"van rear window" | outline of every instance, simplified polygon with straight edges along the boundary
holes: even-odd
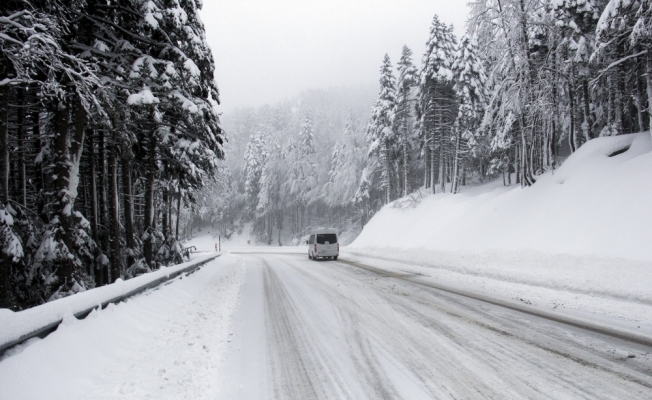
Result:
[[[324,244],[328,240],[329,244],[333,244],[337,243],[337,238],[336,234],[317,234],[317,236],[316,240],[317,244]]]

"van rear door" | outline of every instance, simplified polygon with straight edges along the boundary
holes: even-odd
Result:
[[[320,254],[325,254],[329,255],[337,253],[337,235],[333,233],[326,233],[324,234],[317,234],[316,241],[318,245],[318,250]]]

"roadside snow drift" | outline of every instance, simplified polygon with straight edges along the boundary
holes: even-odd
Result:
[[[354,248],[373,247],[381,248],[385,247],[438,250],[442,251],[533,250],[549,253],[616,257],[644,261],[652,261],[652,147],[648,133],[594,139],[584,145],[556,171],[539,176],[536,184],[529,188],[523,189],[517,186],[503,187],[501,180],[457,194],[440,194],[427,197],[412,207],[400,209],[389,205],[375,215],[350,247]],[[631,145],[628,151],[612,157],[608,156]]]
[[[652,144],[648,132],[591,140],[574,153],[557,171],[544,173],[531,188],[504,187],[501,179],[478,187],[466,188],[463,193],[430,195],[421,199],[403,198],[385,207],[373,217],[356,240],[343,250],[343,256],[383,258],[387,268],[393,261],[396,268],[408,268],[440,283],[553,310],[578,315],[590,314],[592,318],[615,318],[630,328],[652,333],[652,161]]]

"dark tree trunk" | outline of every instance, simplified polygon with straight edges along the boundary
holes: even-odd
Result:
[[[156,157],[156,139],[153,129],[149,138],[147,159],[146,172],[145,202],[144,209],[144,218],[143,229],[146,235],[143,245],[144,256],[147,264],[150,268],[154,267],[153,262],[153,247],[154,211],[154,197],[155,179],[157,170]]]
[[[124,209],[125,229],[125,238],[127,249],[127,267],[130,267],[135,261],[135,260],[132,254],[135,250],[134,230],[133,223],[133,199],[132,192],[131,173],[129,165],[129,159],[123,156],[122,161],[122,177]]]
[[[76,242],[73,236],[77,228],[73,210],[78,188],[79,167],[83,150],[85,119],[85,113],[80,100],[77,96],[74,108],[74,125],[71,130],[69,125],[70,107],[65,101],[61,101],[55,112],[54,120],[55,132],[53,143],[55,158],[54,172],[56,176],[54,183],[56,198],[56,211],[62,228],[58,235],[72,253],[82,244]],[[57,263],[57,274],[64,285],[69,288],[73,272],[75,272],[75,263],[70,259],[59,259]]]
[[[168,220],[168,225],[170,232],[170,236],[172,236],[172,229],[173,223],[172,225],[173,220],[172,213],[172,205],[173,197],[171,192],[168,192],[167,212]]]
[[[69,244],[67,238],[66,225],[68,218],[61,214],[65,214],[64,208],[69,205],[69,200],[62,196],[67,189],[69,176],[68,138],[69,134],[69,107],[63,99],[54,114],[54,126],[55,130],[53,142],[53,150],[55,154],[55,166],[54,170],[55,176],[54,182],[55,192],[57,197],[56,208],[56,212],[63,227],[62,238],[67,247]],[[58,260],[60,264],[57,269],[57,274],[63,284],[70,284],[72,274],[74,265],[72,260]]]
[[[456,128],[456,136],[454,156],[454,161],[452,171],[453,176],[452,179],[452,187],[451,192],[454,194],[459,192],[459,176],[460,140],[460,136],[461,136],[460,132]]]
[[[179,239],[179,230],[180,220],[182,201],[182,195],[181,190],[179,190],[178,197],[177,207],[177,211],[176,228],[175,237],[178,242]]]
[[[36,203],[37,213],[43,223],[47,224],[49,221],[45,206],[46,205],[43,167],[43,163],[41,160],[35,167],[35,178],[34,182],[36,191]],[[39,112],[34,112],[32,115],[33,124],[32,129],[32,136],[35,138],[33,151],[37,153],[41,151],[42,143],[40,137],[40,116]]]
[[[109,254],[109,233],[106,228],[109,226],[107,204],[107,190],[106,157],[105,134],[104,128],[97,131],[98,135],[97,151],[98,157],[97,165],[99,178],[98,205],[98,235],[101,252],[106,255]],[[110,268],[104,265],[99,265],[101,277],[104,284],[111,282],[110,275]]]
[[[97,165],[96,136],[96,132],[91,131],[90,136],[90,149],[91,153],[89,158],[90,164],[90,192],[92,235],[94,241],[99,245],[100,241],[98,204],[97,179]],[[96,287],[105,284],[104,279],[103,267],[101,264],[97,264],[98,270],[94,271]],[[99,256],[99,252],[95,256],[95,257]]]
[[[9,172],[10,168],[9,149],[8,109],[8,91],[6,86],[0,86],[0,202],[6,206],[9,200]]]
[[[570,119],[569,130],[569,134],[568,139],[571,153],[574,153],[577,149],[577,144],[575,128],[575,110],[574,91],[571,83],[568,84],[569,98],[569,111]]]
[[[163,211],[162,226],[162,230],[163,236],[167,241],[167,239],[169,235],[168,223],[169,219],[167,214],[168,210],[167,206],[168,204],[168,198],[169,194],[168,193],[168,189],[164,189],[162,194],[163,200],[163,205],[162,209]]]
[[[0,204],[0,210],[4,211],[9,198],[8,188],[9,178],[9,157],[8,134],[8,108],[7,91],[6,86],[0,86]],[[11,258],[4,254],[0,248],[0,308],[10,308],[10,279]]]
[[[109,253],[108,235],[107,228],[109,224],[108,219],[107,189],[108,183],[106,167],[106,134],[104,129],[99,129],[99,134],[98,149],[99,161],[98,165],[99,169],[100,182],[99,187],[99,214],[100,228],[99,233],[102,244],[102,249],[104,253]]]
[[[649,121],[648,128],[650,129],[650,133],[652,136],[652,111],[649,110],[650,107],[652,107],[652,47],[649,46],[646,58],[646,80],[648,107],[648,113]]]
[[[118,183],[118,169],[116,137],[116,132],[114,131],[112,136],[112,142],[110,145],[108,163],[110,194],[109,208],[110,212],[110,239],[111,247],[110,251],[111,273],[111,282],[115,282],[115,280],[121,277],[122,269],[120,242],[119,200]]]
[[[582,79],[583,107],[584,120],[585,128],[584,126],[585,138],[586,141],[593,139],[592,127],[593,123],[592,118],[590,112],[590,96],[588,80],[585,78]]]
[[[27,192],[25,159],[25,155],[24,153],[26,148],[25,143],[25,121],[23,108],[24,98],[22,90],[19,89],[19,95],[17,98],[18,105],[17,110],[17,128],[18,150],[17,159],[18,179],[19,197],[20,203],[23,207],[27,207]]]

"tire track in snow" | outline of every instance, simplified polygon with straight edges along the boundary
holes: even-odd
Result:
[[[479,313],[481,317],[487,316],[489,323],[460,314],[478,313],[477,307],[472,309],[466,302],[452,301],[454,308],[447,303],[433,307],[433,299],[442,304],[441,297],[450,302],[451,296],[436,296],[429,290],[408,282],[397,283],[403,292],[380,293],[376,290],[356,290],[352,288],[341,290],[342,284],[348,282],[350,286],[362,286],[360,279],[370,279],[372,275],[351,269],[338,263],[316,263],[317,268],[307,268],[294,257],[285,257],[293,266],[295,273],[305,279],[311,288],[327,297],[337,307],[341,315],[349,315],[346,332],[364,332],[364,341],[371,343],[376,342],[376,353],[384,347],[413,373],[434,398],[492,396],[496,398],[558,398],[560,394],[591,398],[612,398],[615,393],[620,397],[628,394],[632,397],[643,396],[649,389],[649,379],[628,375],[615,368],[604,368],[589,359],[594,355],[576,343],[545,331],[543,335],[550,344],[527,339],[533,335],[533,328],[525,326],[523,335],[514,335],[500,328],[502,321],[501,309],[493,309],[494,314],[484,311]],[[603,377],[607,382],[609,373],[615,376],[618,380],[635,384],[612,388],[607,392],[599,383]],[[517,314],[507,312],[507,330],[523,328]],[[551,346],[560,342],[564,347],[569,346],[573,353],[555,349]],[[512,377],[503,366],[507,364],[516,372]],[[352,354],[361,343],[351,340]],[[597,359],[605,362],[603,352]],[[545,391],[547,386],[554,389]],[[432,375],[435,370],[439,376]]]
[[[265,280],[265,296],[268,302],[266,321],[268,332],[268,347],[271,353],[271,368],[274,381],[276,398],[305,399],[309,398],[338,399],[359,399],[363,398],[392,399],[398,398],[397,394],[380,369],[376,368],[379,364],[372,345],[363,333],[363,327],[357,327],[336,332],[346,334],[346,346],[347,354],[339,354],[327,344],[329,332],[324,332],[324,325],[318,322],[329,318],[321,314],[318,306],[310,308],[310,317],[303,312],[313,299],[298,298],[297,293],[290,294],[286,286],[291,282],[284,281],[277,272],[282,273],[289,266],[285,258],[282,263],[265,264],[264,272]],[[351,371],[353,365],[362,375],[353,380],[344,371]],[[349,314],[352,326],[357,323],[355,314]],[[311,293],[318,296],[322,293]]]
[[[275,272],[266,263],[263,271],[264,277],[265,305],[266,315],[266,327],[268,334],[271,368],[274,384],[275,398],[282,399],[300,399],[317,398],[317,391],[311,379],[308,362],[302,357],[302,353],[298,351],[302,340],[299,333],[295,331],[297,320],[294,308],[288,297],[285,289]]]

